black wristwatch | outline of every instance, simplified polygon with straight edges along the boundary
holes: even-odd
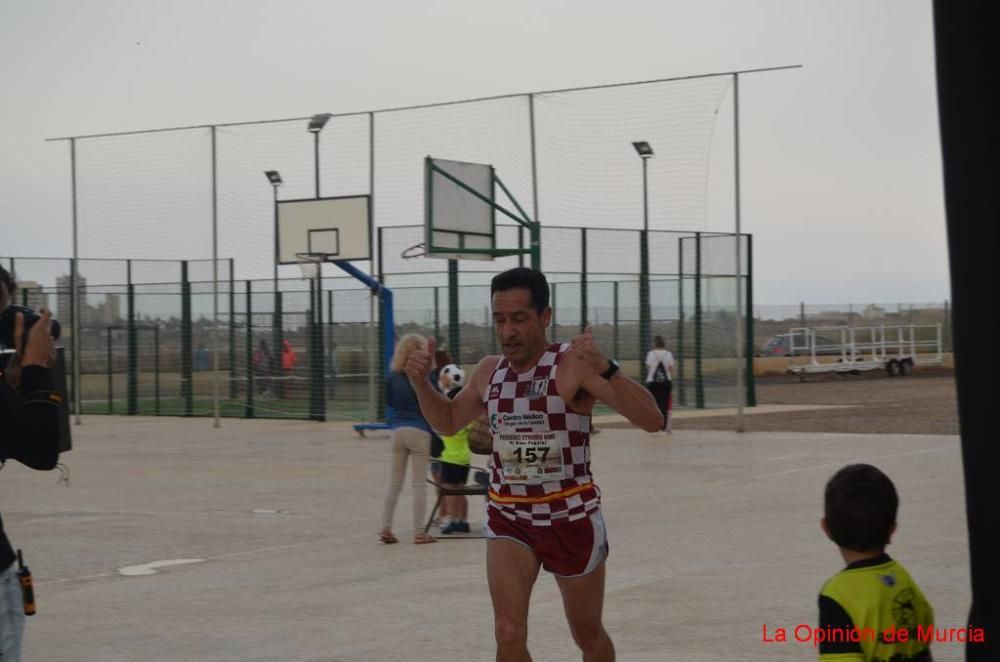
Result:
[[[619,363],[612,359],[609,359],[609,368],[599,375],[606,380],[610,380],[620,369]]]

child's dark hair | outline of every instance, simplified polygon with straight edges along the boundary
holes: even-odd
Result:
[[[881,551],[888,544],[896,519],[898,508],[898,496],[895,488],[888,476],[874,466],[866,464],[854,464],[843,467],[829,480],[825,488],[824,513],[831,538],[839,546],[858,552]]]
[[[526,288],[530,292],[533,306],[537,313],[541,314],[549,305],[549,287],[545,275],[538,271],[524,267],[516,267],[503,272],[495,276],[491,282],[491,296],[499,291],[505,291],[518,288]]]

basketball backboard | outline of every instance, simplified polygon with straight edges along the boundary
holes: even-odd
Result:
[[[370,195],[355,196],[279,201],[277,205],[277,258],[279,264],[297,264],[302,262],[300,255],[306,253],[321,253],[335,260],[371,260],[371,214]]]

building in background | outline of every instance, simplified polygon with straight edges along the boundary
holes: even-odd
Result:
[[[49,308],[49,296],[41,284],[35,281],[18,281],[17,303],[37,310]]]

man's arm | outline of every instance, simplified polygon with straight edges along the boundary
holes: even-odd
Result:
[[[665,421],[651,393],[643,386],[619,371],[608,380],[603,379],[596,371],[585,377],[582,383],[583,388],[634,424],[648,432],[656,432],[665,428]]]
[[[421,411],[433,429],[443,435],[453,435],[478,417],[483,412],[483,395],[485,391],[486,383],[498,360],[497,356],[488,356],[481,360],[474,369],[467,383],[454,399],[450,400],[443,394],[436,391],[427,379],[429,361],[430,353],[413,351],[407,363],[406,372],[417,395]]]
[[[602,401],[631,422],[648,432],[654,432],[664,429],[665,421],[652,395],[645,387],[618,371],[609,381],[600,376],[610,365],[607,359],[594,342],[588,325],[583,334],[571,340],[572,368],[579,377],[581,386],[594,397]]]

